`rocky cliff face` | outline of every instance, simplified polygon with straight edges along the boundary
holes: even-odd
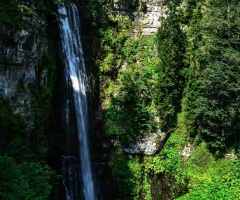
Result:
[[[22,116],[28,125],[33,124],[33,114],[31,110],[31,106],[35,100],[34,96],[28,91],[30,85],[46,86],[48,81],[48,70],[39,67],[41,61],[44,53],[47,49],[46,22],[38,16],[33,7],[31,7],[32,12],[32,16],[23,16],[22,21],[23,26],[20,28],[13,27],[9,25],[4,25],[0,27],[0,66],[0,100],[7,100],[11,104],[13,112]]]
[[[160,151],[164,144],[166,136],[166,134],[160,132],[160,130],[156,133],[151,133],[147,135],[145,135],[142,139],[138,139],[136,142],[132,143],[128,146],[124,148],[124,147],[119,148],[118,150],[121,151],[131,154],[139,154],[148,155],[152,155]]]
[[[142,1],[134,0],[129,1],[127,0],[118,0],[114,2],[114,7],[113,9],[117,16],[126,16],[134,18],[132,26],[133,32],[135,34],[133,34],[135,38],[139,36],[139,35],[148,36],[152,35],[157,32],[158,27],[162,24],[159,20],[160,17],[166,17],[165,12],[167,8],[165,4],[165,0],[140,0]]]

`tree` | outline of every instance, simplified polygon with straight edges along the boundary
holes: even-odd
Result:
[[[121,144],[127,144],[131,142],[137,138],[142,137],[142,133],[151,132],[155,125],[152,114],[150,110],[152,101],[151,94],[151,89],[153,85],[154,71],[150,68],[146,67],[144,68],[135,68],[126,70],[121,73],[120,78],[118,93],[112,99],[111,103],[108,108],[106,113],[107,119],[105,128],[108,135],[118,135],[120,140]]]
[[[48,183],[51,175],[50,170],[46,167],[44,168],[39,164],[32,162],[27,162],[20,164],[16,163],[11,157],[5,156],[0,156],[0,175],[1,179],[0,184],[0,198],[3,200],[20,200],[18,199],[31,200],[33,199],[38,200],[43,200],[47,199],[51,191],[51,187]]]
[[[206,68],[201,73],[198,82],[200,89],[200,93],[196,101],[198,106],[195,110],[196,114],[196,122],[200,134],[208,143],[213,149],[224,149],[229,145],[233,145],[233,141],[239,140],[240,122],[240,51],[239,53],[240,41],[239,35],[240,29],[240,24],[239,20],[240,14],[240,2],[231,0],[216,2],[209,2],[211,6],[208,8],[202,21],[204,40],[203,50],[205,53],[205,58]]]
[[[155,90],[154,97],[160,119],[160,128],[165,132],[170,132],[176,123],[176,115],[180,108],[180,104],[184,83],[184,77],[183,70],[185,67],[184,61],[184,57],[186,45],[186,37],[183,31],[180,26],[180,22],[181,10],[177,10],[176,4],[170,3],[169,6],[168,16],[166,19],[162,19],[162,24],[157,33],[158,39],[158,55],[160,60],[160,64],[156,67],[156,71],[158,74],[158,80],[155,86]]]

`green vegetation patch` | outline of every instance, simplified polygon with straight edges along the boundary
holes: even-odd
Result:
[[[39,200],[43,200],[48,199],[51,191],[51,187],[49,183],[50,178],[52,173],[48,166],[43,166],[37,163],[31,162],[16,163],[12,157],[4,156],[0,156],[0,175],[1,179],[0,184],[0,198],[3,200],[17,200],[21,199],[30,200],[34,199]]]
[[[156,128],[156,123],[154,120],[155,111],[151,95],[157,75],[153,67],[156,62],[156,52],[153,44],[157,37],[152,37],[148,39],[143,39],[140,41],[136,41],[126,40],[123,47],[122,52],[125,52],[122,56],[125,60],[125,66],[123,65],[119,72],[117,81],[111,81],[105,93],[108,94],[111,100],[106,109],[106,119],[105,130],[107,135],[114,136],[118,136],[120,140],[120,144],[124,145],[134,141],[137,138],[141,138],[144,133],[148,133],[152,131]],[[139,63],[136,62],[137,59]]]
[[[9,24],[15,26],[19,26],[21,23],[22,14],[21,7],[12,0],[1,0],[0,3],[0,25],[7,24]]]
[[[108,164],[110,167],[112,171],[113,176],[117,184],[117,186],[118,190],[116,195],[116,199],[120,200],[125,198],[138,200],[141,187],[141,178],[142,174],[141,169],[142,166],[138,157],[135,157],[131,158],[121,153],[115,153],[111,155],[111,158]]]

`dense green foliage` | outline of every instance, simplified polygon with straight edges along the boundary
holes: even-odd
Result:
[[[37,163],[31,162],[24,162],[21,164],[16,163],[13,158],[5,156],[0,156],[0,175],[1,179],[0,186],[0,195],[1,199],[6,200],[16,200],[23,199],[30,200],[34,199],[39,200],[43,200],[47,199],[51,190],[51,186],[48,183],[52,172],[47,166],[43,166]]]
[[[139,161],[139,158],[128,158],[127,156],[120,153],[116,153],[114,154],[113,154],[111,159],[109,163],[109,166],[113,169],[112,173],[115,180],[117,184],[118,190],[115,198],[120,200],[127,196],[128,196],[129,199],[136,199],[136,197],[138,197],[140,189],[141,172],[141,165]]]
[[[131,69],[124,71],[120,74],[120,80],[119,84],[120,86],[117,96],[113,97],[110,105],[107,110],[106,117],[107,117],[106,128],[108,130],[107,134],[115,134],[120,135],[120,141],[122,144],[126,144],[132,141],[137,137],[141,137],[143,132],[150,132],[154,128],[154,124],[153,117],[151,111],[151,106],[152,100],[150,95],[153,82],[147,81],[154,78],[154,71],[148,68],[141,69],[137,68],[135,69]]]
[[[124,31],[115,36],[113,28],[109,27],[106,31],[100,30],[102,37],[102,49],[107,52],[107,55],[101,64],[101,77],[105,78],[101,80],[103,84],[104,93],[106,100],[111,99],[111,102],[107,105],[105,129],[106,134],[112,138],[119,138],[120,141],[120,145],[126,145],[138,138],[142,137],[143,133],[151,132],[156,127],[156,123],[154,120],[154,115],[155,111],[153,105],[153,99],[151,95],[153,91],[154,83],[157,77],[154,67],[157,62],[156,51],[154,48],[154,42],[156,41],[156,37],[152,37],[146,40],[142,40],[132,41],[128,39],[130,26],[124,24],[119,18],[118,23],[118,29],[124,29]],[[140,63],[136,63],[138,59]]]
[[[16,25],[16,26],[19,25],[19,21],[20,21],[22,16],[20,11],[18,10],[18,6],[13,2],[15,1],[9,0],[4,0],[0,2],[0,25],[2,25],[4,23]]]
[[[10,0],[2,0],[0,3],[0,25],[6,24],[10,25],[14,27],[21,28],[25,25],[24,24],[22,20],[23,16],[32,17],[36,14],[35,11],[38,12],[39,16],[46,18],[50,16],[58,16],[57,11],[57,6],[59,3],[64,1],[65,0],[60,1],[56,0],[39,0],[41,1],[35,0],[16,1]]]
[[[239,172],[238,168],[239,134],[239,97],[240,79],[239,75],[240,69],[239,56],[239,11],[240,5],[239,1],[188,0],[186,8],[178,8],[180,1],[167,1],[168,9],[168,18],[161,18],[161,25],[155,37],[149,38],[143,38],[133,41],[127,36],[131,35],[129,27],[123,26],[120,18],[115,20],[112,25],[102,31],[102,49],[106,53],[101,64],[101,75],[102,93],[106,109],[105,122],[105,132],[104,139],[109,139],[116,147],[134,142],[136,138],[141,138],[145,133],[149,133],[159,128],[169,135],[164,148],[157,154],[151,157],[143,156],[139,163],[142,167],[139,173],[142,181],[140,183],[138,178],[132,179],[134,171],[128,170],[132,160],[120,157],[112,156],[109,164],[120,189],[129,184],[129,190],[120,193],[135,199],[170,199],[174,198],[185,199],[239,199]],[[130,184],[134,180],[140,190],[134,190]],[[157,57],[154,51],[152,40],[157,44]],[[186,158],[186,152],[189,147],[193,153]],[[117,30],[123,30],[122,34]],[[119,163],[119,157],[123,163]],[[167,186],[163,184],[165,179]],[[159,117],[159,121],[154,119]],[[119,165],[114,165],[115,161]],[[125,167],[126,171],[121,170]]]
[[[196,108],[196,122],[198,125],[200,134],[206,139],[212,148],[221,148],[223,149],[230,145],[235,141],[238,141],[239,137],[240,124],[239,123],[239,106],[240,84],[239,80],[240,72],[240,54],[239,49],[240,45],[239,36],[239,11],[240,5],[238,1],[226,2],[216,3],[212,5],[202,21],[202,29],[204,35],[203,44],[204,51],[208,53],[204,58],[205,67],[201,73],[198,82],[200,89],[200,93],[197,99],[198,108]]]
[[[0,124],[1,128],[0,132],[1,138],[1,144],[0,149],[1,155],[5,153],[6,153],[6,150],[10,156],[19,156],[19,160],[22,156],[23,157],[27,155],[21,155],[22,151],[21,153],[15,151],[22,148],[23,152],[26,151],[26,145],[23,145],[27,143],[25,135],[26,128],[24,122],[16,115],[12,114],[10,110],[5,105],[1,103],[0,106]],[[26,156],[29,157],[29,155]]]
[[[236,0],[231,2],[225,1],[221,2],[203,1],[198,2],[190,0],[185,12],[178,11],[178,15],[176,15],[176,9],[170,7],[169,17],[164,21],[158,32],[159,44],[158,48],[161,64],[157,67],[159,75],[158,85],[156,92],[156,103],[160,117],[160,127],[166,132],[172,129],[166,129],[166,124],[170,128],[173,121],[182,106],[184,117],[185,115],[187,128],[190,135],[198,135],[208,142],[209,147],[216,150],[223,150],[227,147],[233,145],[233,141],[238,141],[238,117],[239,75],[239,41],[238,37],[239,9],[239,4]],[[180,27],[186,23],[187,27],[184,32]],[[208,6],[208,10],[202,9]],[[183,42],[188,40],[188,44]],[[182,100],[183,104],[179,104]],[[176,53],[174,54],[176,48]]]
[[[34,141],[28,141],[30,140],[27,135],[27,129],[22,119],[18,116],[14,114],[7,108],[5,103],[0,105],[0,123],[1,127],[0,136],[0,175],[1,179],[0,188],[0,195],[1,199],[45,199],[49,196],[51,191],[51,187],[49,183],[51,175],[54,173],[46,164],[40,164],[39,161],[44,162],[46,155],[45,149],[47,146],[42,139],[42,132],[40,135],[38,130],[35,134],[35,139],[36,145],[31,143]]]
[[[180,16],[179,12],[176,8],[176,6],[170,6],[167,19],[162,19],[162,24],[158,31],[157,35],[158,39],[158,54],[160,61],[158,66],[156,66],[156,70],[158,74],[158,79],[155,85],[155,101],[157,106],[158,114],[160,118],[160,127],[162,131],[166,132],[170,132],[172,128],[176,125],[176,114],[180,109],[180,102],[184,85],[184,71],[185,65],[184,60],[186,44],[186,37],[180,26],[179,20]]]

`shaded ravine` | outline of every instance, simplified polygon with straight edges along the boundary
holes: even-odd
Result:
[[[71,155],[63,156],[63,162],[64,184],[68,200],[78,200],[82,192],[85,200],[95,200],[94,184],[93,182],[90,163],[90,155],[89,155],[87,130],[88,122],[88,113],[87,100],[85,88],[86,76],[85,64],[79,29],[80,29],[80,23],[78,10],[74,4],[69,4],[65,7],[60,7],[59,12],[67,17],[61,20],[60,28],[61,34],[61,55],[65,69],[65,79],[66,85],[70,84],[71,88],[67,86],[66,96],[65,97],[64,110],[65,130],[68,135],[71,131],[70,124],[70,105],[71,92],[73,92],[73,96],[75,109],[79,142],[79,150],[81,167],[81,174],[78,173],[80,169],[76,169],[78,165],[77,163],[77,159]],[[82,182],[80,185],[79,178],[82,177]],[[82,185],[82,188],[79,186]]]

